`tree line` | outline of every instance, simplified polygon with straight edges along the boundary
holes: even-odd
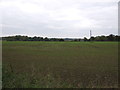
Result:
[[[108,36],[100,36],[92,37],[91,36],[90,41],[120,41],[120,36],[111,34]]]
[[[62,39],[54,38],[50,38],[44,37],[46,38],[41,37],[33,36],[35,37],[31,37],[18,35],[14,36],[2,37],[3,42],[4,40],[7,41],[64,41],[64,39],[60,38]]]
[[[23,36],[19,35],[13,36],[2,37],[2,40],[5,41],[120,41],[120,36],[111,34],[109,36],[105,36],[101,35],[103,36],[99,36],[93,37],[93,36],[90,38],[89,39],[85,37],[82,39],[81,38],[77,39],[72,39],[66,38],[68,39],[64,38],[52,38],[44,37],[46,38],[34,36],[34,37]]]

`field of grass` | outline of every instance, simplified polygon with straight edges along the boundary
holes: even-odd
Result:
[[[4,41],[3,44],[3,55],[2,53],[3,59],[3,88],[15,88],[13,87],[20,88],[30,88],[28,87],[35,88],[58,88],[62,87],[67,88],[73,87],[71,88],[117,88],[118,86],[118,43],[116,42],[39,42],[19,41]]]

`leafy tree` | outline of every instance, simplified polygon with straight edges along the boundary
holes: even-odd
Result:
[[[84,36],[84,41],[88,41],[89,40],[85,37]]]
[[[107,36],[108,41],[114,41],[115,40],[115,36],[113,34],[109,34],[111,35]]]
[[[95,37],[91,37],[90,40],[90,41],[94,41],[95,39]]]
[[[64,39],[60,39],[59,41],[64,41]]]
[[[49,40],[46,36],[44,40],[46,41],[50,41]]]

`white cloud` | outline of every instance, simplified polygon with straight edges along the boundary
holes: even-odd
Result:
[[[120,0],[2,0],[0,4],[0,11],[2,11],[2,24],[4,25],[3,30],[3,35],[6,35],[6,33],[10,35],[17,34],[39,35],[46,36],[52,36],[56,37],[60,35],[59,33],[61,32],[61,37],[65,36],[67,37],[71,36],[72,37],[84,37],[84,35],[88,37],[90,35],[86,32],[89,32],[90,29],[93,29],[94,33],[94,35],[107,34],[114,33],[112,34],[117,34],[117,10],[117,2]],[[79,33],[83,33],[83,35],[81,34]]]

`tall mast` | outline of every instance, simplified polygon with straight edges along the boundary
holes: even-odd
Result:
[[[90,39],[92,36],[92,31],[90,29]]]

